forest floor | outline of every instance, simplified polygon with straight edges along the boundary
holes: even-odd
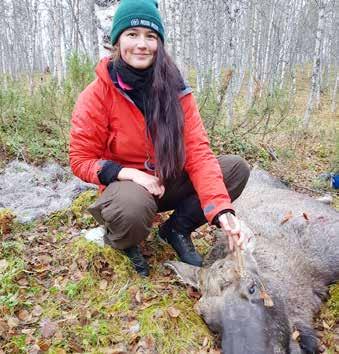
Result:
[[[193,308],[200,295],[193,289],[180,285],[174,275],[162,266],[163,261],[176,258],[171,248],[158,243],[156,236],[156,225],[168,216],[160,215],[143,247],[143,251],[151,266],[151,276],[147,279],[137,276],[124,256],[112,249],[87,242],[80,234],[81,230],[97,226],[84,209],[96,198],[96,192],[86,192],[73,203],[72,207],[30,224],[18,224],[8,212],[0,213],[0,353],[41,353],[60,354],[77,352],[110,354],[135,353],[194,354],[219,353],[219,339],[211,333]],[[293,111],[289,112],[282,125],[266,134],[252,134],[247,144],[240,134],[227,140],[229,144],[220,135],[214,139],[213,148],[216,153],[238,153],[246,157],[252,165],[258,164],[278,177],[295,190],[315,196],[331,194],[333,207],[339,208],[339,195],[318,175],[331,171],[338,152],[337,126],[338,116],[330,112],[329,95],[324,95],[319,109],[315,111],[309,134],[304,135],[295,127],[300,121],[307,99],[307,90],[305,85],[299,87]],[[339,285],[331,287],[331,296],[315,321],[323,352],[330,354],[339,353]],[[204,255],[214,242],[213,228],[206,226],[194,233],[194,242],[200,252]],[[37,159],[31,151],[48,151],[45,145],[41,150],[37,147],[21,150],[26,160],[39,163],[45,159],[40,154]],[[14,156],[23,156],[10,153],[8,141],[0,150],[0,156],[3,165]],[[42,128],[44,134],[49,128],[47,122]],[[238,112],[243,110],[240,102]]]

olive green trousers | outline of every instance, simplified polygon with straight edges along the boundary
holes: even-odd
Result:
[[[105,225],[108,231],[105,237],[105,243],[117,249],[123,249],[137,245],[149,235],[155,215],[159,212],[174,210],[172,217],[179,232],[190,232],[207,222],[201,209],[199,200],[193,186],[186,173],[184,172],[181,177],[165,185],[165,195],[160,199],[154,196],[143,187],[131,181],[116,181],[108,185],[96,202],[89,207],[89,211],[99,224]],[[225,155],[217,157],[223,174],[224,182],[232,201],[239,197],[243,190],[247,182],[249,176],[250,170],[247,162],[240,157],[233,155]]]

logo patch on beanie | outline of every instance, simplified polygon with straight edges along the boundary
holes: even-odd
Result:
[[[138,19],[132,19],[131,22],[131,26],[138,26],[140,24],[140,20]]]
[[[149,27],[153,29],[158,32],[159,32],[159,26],[156,24],[150,21],[142,19],[132,19],[131,22],[131,26],[134,27],[141,25],[139,26]]]

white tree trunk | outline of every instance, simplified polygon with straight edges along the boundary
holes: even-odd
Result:
[[[62,35],[61,26],[61,5],[59,1],[57,0],[53,0],[53,6],[54,28],[53,32],[54,36],[53,40],[54,44],[54,61],[55,65],[54,70],[55,76],[59,85],[62,83],[63,79],[63,62],[61,44],[61,33]]]
[[[335,82],[332,94],[331,113],[335,113],[336,111],[337,95],[339,79],[339,73],[337,73]]]
[[[29,63],[30,67],[29,74],[29,91],[32,96],[34,89],[34,75],[36,51],[36,43],[37,29],[38,3],[36,0],[34,0],[32,6],[32,10],[33,22],[30,35],[29,58]]]
[[[253,102],[254,94],[254,83],[257,76],[256,58],[257,56],[257,40],[256,42],[257,36],[257,7],[255,3],[254,4],[253,12],[252,33],[251,53],[250,62],[251,62],[250,67],[250,77],[249,81],[248,90],[247,102],[249,106],[251,106]]]
[[[313,109],[315,97],[318,89],[319,83],[319,79],[321,59],[321,45],[323,40],[323,36],[325,20],[325,2],[323,2],[327,0],[323,0],[319,2],[318,25],[316,33],[315,49],[313,63],[313,68],[312,77],[311,88],[308,101],[306,110],[304,116],[303,123],[303,127],[306,131],[309,126],[311,116]]]
[[[95,62],[97,62],[99,58],[99,43],[98,39],[97,22],[98,20],[96,16],[95,9],[95,0],[89,0],[89,7],[91,24],[90,29],[90,33],[92,45],[91,47],[92,59]]]
[[[273,4],[272,5],[271,15],[269,25],[267,40],[265,55],[263,73],[263,79],[262,77],[263,84],[265,84],[268,76],[269,68],[269,60],[272,59],[271,56],[271,45],[273,28],[275,17],[275,11],[278,0],[274,0]]]

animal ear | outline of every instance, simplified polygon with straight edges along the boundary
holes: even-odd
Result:
[[[201,268],[177,261],[166,261],[163,265],[174,270],[179,279],[184,283],[193,287],[199,290],[199,274],[201,270]]]

